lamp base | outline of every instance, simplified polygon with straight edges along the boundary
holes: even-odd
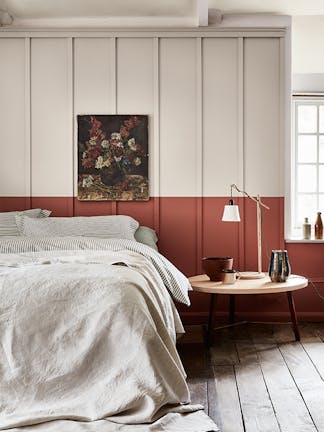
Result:
[[[240,276],[240,279],[245,279],[249,280],[256,279],[260,279],[265,278],[265,274],[261,272],[245,271],[247,272],[239,272]]]

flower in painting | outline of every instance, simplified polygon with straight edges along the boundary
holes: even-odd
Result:
[[[120,143],[124,142],[122,140],[121,134],[116,132],[112,132],[114,133],[111,133],[111,141],[113,141],[115,143]]]
[[[90,175],[86,176],[88,177],[83,178],[82,182],[82,186],[85,187],[89,187],[93,184],[94,178]]]
[[[123,146],[123,140],[121,134],[117,132],[112,132],[114,133],[111,133],[110,143],[113,148],[116,147],[122,148]]]
[[[95,167],[97,169],[102,169],[104,166],[104,161],[102,156],[98,156],[97,160],[96,158]]]
[[[91,159],[89,158],[87,158],[82,161],[82,165],[86,168],[88,168],[88,169],[93,167],[93,163]]]
[[[132,138],[128,140],[128,145],[131,150],[134,151],[136,150],[136,143],[135,138]]]
[[[95,137],[91,137],[89,141],[89,144],[91,147],[96,146],[97,142],[97,138]]]
[[[111,133],[111,139],[116,140],[121,140],[121,134],[116,132],[112,132],[114,133]]]
[[[108,167],[112,164],[111,163],[109,159],[107,159],[103,162],[103,166]]]
[[[101,129],[101,127],[102,123],[94,116],[90,116],[90,120],[92,125],[90,130],[89,131],[90,140],[97,141],[97,139],[103,140],[105,138],[105,134]]]
[[[137,144],[136,147],[136,151],[142,154],[144,154],[144,152],[141,146],[142,145]]]
[[[143,163],[143,155],[145,155],[142,146],[138,143],[136,138],[132,135],[132,129],[139,125],[141,122],[136,116],[132,116],[120,123],[119,130],[114,130],[108,134],[102,128],[102,122],[97,119],[96,116],[90,116],[91,128],[89,131],[88,139],[85,144],[82,154],[82,164],[85,169],[92,169],[101,170],[106,167],[111,167],[111,171],[117,170],[123,175],[131,172],[132,168],[137,167]],[[87,182],[85,180],[84,184],[91,183],[91,179]]]
[[[120,128],[120,132],[121,136],[127,138],[129,136],[129,132],[127,128],[123,125]]]
[[[105,149],[108,149],[109,147],[109,141],[107,140],[103,140],[101,143],[101,147]]]
[[[125,125],[127,129],[131,129],[138,125],[140,122],[137,117],[138,116],[130,116],[132,117],[128,120],[126,120],[124,121],[124,125]]]

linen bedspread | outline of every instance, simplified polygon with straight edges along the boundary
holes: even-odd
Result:
[[[219,430],[198,406],[189,405],[190,397],[185,380],[186,376],[175,347],[175,331],[181,327],[170,296],[157,270],[148,259],[135,252],[66,252],[59,251],[22,254],[0,254],[0,430],[21,431],[75,432],[80,431],[200,431]]]

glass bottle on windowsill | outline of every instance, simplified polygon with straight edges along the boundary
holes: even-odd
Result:
[[[321,216],[321,212],[317,212],[317,218],[315,224],[315,238],[316,240],[320,240],[323,239],[323,224]]]
[[[306,217],[304,218],[303,229],[303,239],[307,240],[311,239],[311,224],[309,222],[308,217]]]

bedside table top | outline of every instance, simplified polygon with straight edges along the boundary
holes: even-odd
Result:
[[[292,291],[304,288],[308,285],[308,281],[305,277],[296,275],[290,275],[286,282],[277,283],[271,281],[268,275],[261,279],[253,279],[249,280],[245,279],[239,279],[233,284],[223,284],[222,282],[210,281],[208,275],[198,275],[189,278],[190,283],[194,291],[207,293],[230,294],[265,294],[285,292]]]

